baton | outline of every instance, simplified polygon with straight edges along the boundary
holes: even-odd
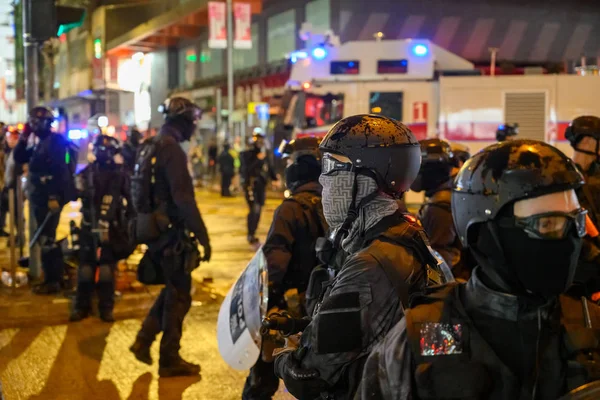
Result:
[[[29,248],[31,249],[36,243],[41,235],[41,234],[45,227],[48,223],[52,215],[52,212],[48,212],[44,220],[40,226],[36,231],[29,244]]]

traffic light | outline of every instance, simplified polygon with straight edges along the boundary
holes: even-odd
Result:
[[[54,0],[30,0],[30,15],[31,39],[35,41],[45,41],[53,37],[59,36],[69,30],[82,25],[85,14],[85,9],[76,7],[64,6],[57,6]]]

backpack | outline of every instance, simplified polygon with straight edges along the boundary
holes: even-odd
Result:
[[[136,216],[132,221],[130,228],[130,236],[135,244],[156,244],[161,235],[168,230],[170,223],[168,215],[162,209],[161,204],[155,192],[157,152],[162,143],[162,137],[155,137],[143,142],[138,149],[133,174],[131,178],[131,197],[133,206],[136,212]]]

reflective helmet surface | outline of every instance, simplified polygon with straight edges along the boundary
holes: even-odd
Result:
[[[52,124],[55,120],[55,116],[53,111],[46,107],[35,107],[29,111],[28,121],[33,131],[45,130],[50,131]]]
[[[167,99],[163,105],[161,106],[161,110],[165,116],[166,119],[172,119],[178,117],[182,117],[191,121],[195,121],[201,118],[201,110],[198,106],[188,99],[181,97],[172,97],[174,98]]]
[[[570,142],[572,146],[575,146],[583,137],[587,136],[595,138],[596,140],[600,140],[600,118],[593,116],[581,116],[573,120],[565,132],[565,138]]]
[[[427,139],[420,141],[421,150],[422,164],[431,163],[439,163],[451,165],[455,165],[456,163],[455,158],[450,143],[444,140],[434,138],[432,139]]]
[[[368,169],[374,172],[381,190],[392,195],[398,195],[408,190],[418,173],[421,162],[421,149],[419,143],[409,128],[400,122],[380,115],[361,114],[345,118],[333,126],[322,141],[320,147],[321,151],[342,155],[348,157],[356,168]]]
[[[287,159],[291,158],[294,160],[299,157],[309,155],[314,157],[317,161],[321,159],[321,153],[318,147],[323,139],[311,136],[287,141],[285,140],[281,142],[279,149],[282,159]]]
[[[513,137],[518,135],[519,129],[518,131],[519,125],[515,123],[516,124],[502,124],[498,126],[496,133],[496,137],[497,141],[501,142],[507,140],[508,137]]]
[[[455,180],[451,203],[455,227],[464,246],[468,248],[469,238],[469,230],[473,225],[495,219],[502,208],[519,200],[572,189],[576,189],[584,183],[584,178],[572,161],[558,149],[543,142],[532,140],[514,140],[499,143],[488,147],[476,154],[463,165]]]
[[[92,150],[94,156],[96,161],[100,163],[112,163],[114,157],[119,151],[120,146],[118,141],[116,138],[106,135],[98,135],[94,140]]]
[[[455,158],[459,161],[464,163],[465,162],[471,157],[471,153],[469,147],[460,143],[451,143],[451,148]]]

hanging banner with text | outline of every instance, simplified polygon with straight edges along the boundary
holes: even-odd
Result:
[[[208,5],[209,33],[209,38],[208,42],[209,48],[222,49],[227,47],[226,11],[226,4],[223,2],[209,2]]]
[[[251,7],[249,3],[233,3],[234,11],[235,28],[234,43],[234,48],[239,49],[252,49],[251,26]]]

